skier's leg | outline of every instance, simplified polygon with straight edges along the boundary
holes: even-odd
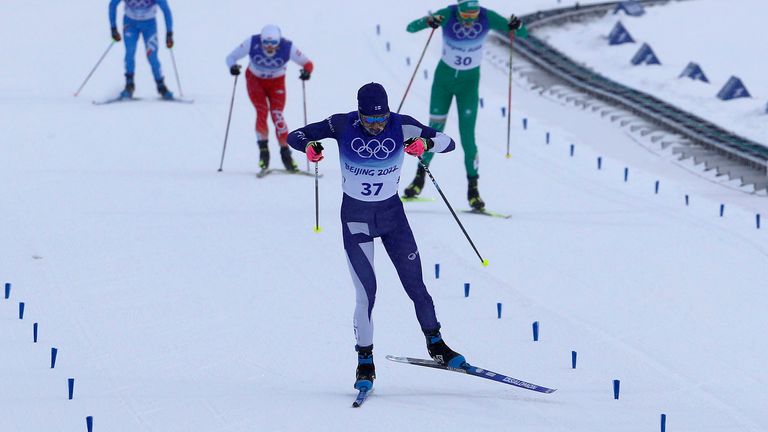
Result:
[[[477,117],[479,96],[478,90],[480,77],[480,67],[474,69],[461,72],[456,96],[459,115],[459,126],[461,143],[464,151],[465,165],[468,181],[468,191],[467,196],[470,206],[478,210],[484,209],[485,204],[480,196],[478,188],[479,168],[478,151],[475,138],[475,129]]]
[[[287,143],[287,138],[289,130],[283,115],[283,111],[286,101],[285,76],[269,80],[265,85],[269,106],[269,110],[275,128],[275,132],[280,148],[281,159],[287,171],[298,171],[298,166],[294,161],[291,154],[291,150]]]
[[[249,97],[256,111],[256,116],[255,129],[258,140],[268,140],[268,126],[267,122],[268,112],[268,107],[265,90],[262,85],[262,80],[253,75],[250,70],[247,70],[246,75],[246,84]]]
[[[430,105],[430,115],[429,126],[441,132],[445,129],[446,121],[455,92],[455,87],[454,85],[456,70],[448,66],[441,61],[437,66],[431,90]],[[422,158],[427,167],[436,153],[427,152]]]
[[[369,225],[364,222],[346,221],[342,216],[344,245],[351,276],[356,293],[356,304],[353,318],[353,322],[357,347],[367,347],[373,345],[373,325],[371,316],[376,294],[376,283],[374,267],[374,246],[373,239],[370,235]]]
[[[161,67],[158,56],[159,46],[157,32],[157,24],[155,19],[142,21],[141,29],[145,45],[147,58],[152,70],[153,76],[156,82],[164,80]]]
[[[125,72],[127,76],[129,75],[133,77],[135,70],[135,57],[136,49],[140,33],[139,29],[136,26],[136,21],[130,19],[126,17],[124,20],[123,29],[123,33],[125,48]]]

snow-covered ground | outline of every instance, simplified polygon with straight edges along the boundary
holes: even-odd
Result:
[[[381,3],[289,0],[264,6],[244,0],[172,3],[176,21],[177,59],[186,96],[195,99],[193,106],[149,101],[98,107],[90,101],[114,95],[122,85],[122,46],[116,46],[78,99],[71,95],[109,42],[106,6],[83,1],[10,0],[0,34],[4,41],[0,92],[0,281],[13,283],[11,299],[0,299],[0,431],[84,431],[86,415],[94,416],[94,431],[410,430],[655,431],[664,412],[669,431],[760,431],[768,429],[766,392],[768,349],[761,341],[767,325],[768,232],[755,228],[755,214],[768,215],[766,198],[720,184],[648,151],[625,132],[595,115],[545,99],[519,81],[514,88],[512,159],[504,159],[506,124],[499,111],[506,103],[506,73],[486,63],[480,88],[486,105],[480,113],[481,193],[491,209],[514,214],[509,221],[462,214],[462,221],[491,267],[483,268],[440,201],[407,207],[446,340],[475,364],[559,389],[546,396],[464,376],[386,362],[385,353],[426,357],[423,338],[386,253],[376,257],[379,285],[376,311],[377,391],[361,410],[350,409],[355,362],[352,326],[353,291],[342,248],[338,211],[341,197],[337,153],[329,143],[320,186],[321,234],[314,234],[314,192],[311,178],[278,176],[257,180],[253,112],[240,82],[223,173],[217,172],[232,83],[223,57],[248,34],[273,21],[315,61],[316,72],[306,87],[310,121],[354,108],[357,87],[379,80],[390,90],[390,105],[396,106],[412,71],[405,59],[419,56],[428,33],[406,34],[405,24],[440,2],[413,11],[412,2]],[[461,150],[436,159],[431,168],[454,207],[467,208]],[[403,110],[426,122],[430,82],[420,72]],[[294,65],[289,69],[287,120],[294,128],[302,123],[301,88]],[[138,56],[138,95],[151,99],[155,95],[145,60]],[[564,5],[553,1],[521,1],[516,13]],[[423,63],[430,76],[441,52],[436,38]],[[173,88],[171,61],[165,49],[160,57]],[[67,401],[66,378],[75,377],[75,400]],[[531,322],[541,322],[541,341],[531,341]],[[613,400],[612,379],[621,379],[621,399]],[[59,348],[56,369],[49,369],[50,347]],[[507,14],[505,1],[483,3]],[[39,343],[31,343],[34,321],[40,325]],[[571,350],[579,352],[578,368],[570,369]],[[446,132],[458,136],[454,112]],[[410,161],[402,177],[408,182],[416,165]],[[25,319],[17,319],[19,301],[26,302]],[[502,320],[496,318],[496,302],[504,303]],[[441,263],[441,279],[434,279],[433,264]],[[470,298],[462,297],[465,282],[472,283]]]
[[[540,29],[535,34],[575,60],[587,65],[607,77],[665,100],[727,129],[768,146],[768,80],[764,79],[768,71],[768,56],[764,55],[767,43],[761,33],[768,11],[768,2],[761,0],[741,0],[725,2],[717,0],[698,0],[691,1],[671,2],[661,6],[646,8],[646,14],[638,17],[610,13],[601,18],[559,26],[551,26]],[[752,97],[722,102],[716,95],[732,75],[742,80]],[[643,43],[648,43],[660,59],[662,65],[634,66],[629,62]],[[613,46],[608,45],[607,36],[618,21],[622,22],[636,42]],[[678,77],[689,62],[699,63],[710,82],[706,83]]]

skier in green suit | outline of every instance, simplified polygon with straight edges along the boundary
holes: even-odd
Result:
[[[459,118],[460,138],[464,153],[468,184],[468,202],[473,209],[482,211],[486,207],[478,192],[478,153],[475,138],[475,129],[479,98],[478,91],[484,42],[491,29],[506,35],[514,31],[518,36],[527,37],[527,32],[521,20],[514,15],[508,20],[492,10],[480,7],[478,0],[458,0],[458,4],[449,6],[438,11],[434,14],[417,19],[407,26],[407,31],[413,33],[423,30],[429,27],[435,29],[441,26],[443,33],[443,55],[435,70],[431,93],[429,126],[439,131],[444,130],[448,112],[455,95]],[[415,178],[404,190],[404,198],[418,197],[424,186],[426,172],[420,163]],[[434,154],[430,153],[423,156],[423,163],[428,165]]]

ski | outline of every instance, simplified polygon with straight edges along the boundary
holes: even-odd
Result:
[[[315,176],[314,172],[304,171],[299,170],[297,171],[290,171],[283,169],[262,169],[256,174],[257,178],[262,178],[270,174],[277,173],[275,174],[297,175],[301,175],[311,177]],[[323,177],[323,174],[318,174],[318,177]]]
[[[164,102],[172,102],[188,104],[193,104],[195,100],[187,99],[174,98],[170,99],[159,98],[158,100]]]
[[[361,406],[367,399],[368,396],[373,392],[373,388],[369,389],[365,388],[360,390],[355,400],[352,405],[353,408],[357,408]]]
[[[506,214],[485,210],[478,210],[475,209],[471,210],[459,210],[464,213],[481,215],[498,218],[507,219],[511,218],[513,216],[510,214]]]
[[[432,202],[436,201],[434,197],[409,197],[401,196],[401,201],[405,203],[408,202]]]
[[[128,97],[119,96],[114,98],[105,100],[99,101],[94,100],[93,103],[95,105],[103,105],[115,103],[120,102],[125,102],[138,101],[142,98]]]
[[[454,368],[443,365],[432,360],[420,359],[405,357],[399,357],[388,355],[385,357],[391,361],[444,370],[462,373],[510,385],[521,388],[546,394],[553,393],[557,389],[552,389],[520,380],[501,374],[484,369],[469,365],[461,368]]]

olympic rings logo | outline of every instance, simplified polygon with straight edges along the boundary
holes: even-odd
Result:
[[[356,152],[361,158],[367,159],[374,157],[377,159],[382,160],[386,159],[390,154],[396,150],[397,146],[395,142],[392,138],[387,138],[382,141],[376,139],[372,139],[367,142],[361,138],[357,137],[352,140],[351,145],[352,150]]]
[[[128,0],[127,2],[129,7],[134,8],[146,8],[151,6],[154,4],[154,0]]]
[[[278,68],[282,67],[285,63],[284,59],[280,57],[272,57],[264,56],[260,54],[255,54],[252,58],[253,63],[257,65],[262,66],[269,68]]]
[[[461,23],[457,22],[453,24],[452,30],[458,39],[475,39],[482,33],[484,29],[483,25],[475,21],[471,26],[467,26]]]

